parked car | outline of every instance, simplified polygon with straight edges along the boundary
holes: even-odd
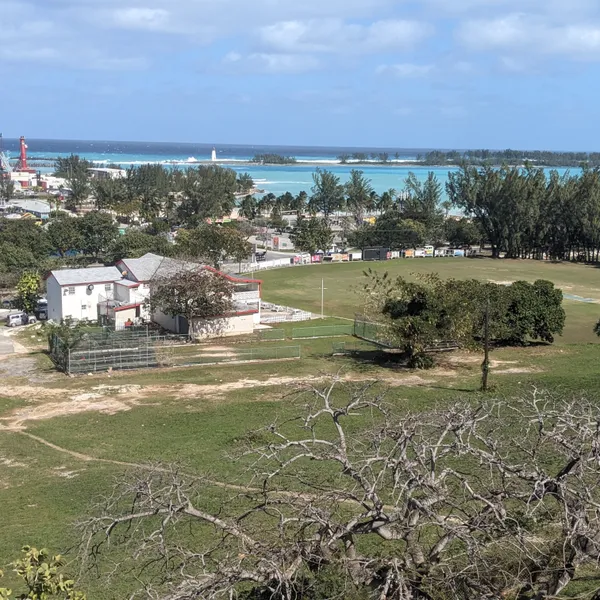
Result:
[[[18,312],[7,315],[6,320],[6,326],[11,327],[15,327],[28,324],[29,322],[29,316],[24,312]]]

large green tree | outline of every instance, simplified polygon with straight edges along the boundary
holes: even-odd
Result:
[[[313,176],[312,196],[310,198],[308,205],[310,212],[314,215],[320,214],[328,225],[333,213],[342,209],[345,203],[344,191],[344,187],[340,182],[340,178],[330,171],[317,168]]]
[[[5,175],[1,170],[0,172],[0,203],[4,202],[5,203],[9,202],[14,194],[15,186],[14,182],[10,179],[9,175]]]
[[[233,293],[233,284],[220,274],[215,273],[200,266],[194,267],[187,265],[164,276],[159,276],[152,281],[151,291],[148,302],[149,307],[152,313],[158,311],[173,317],[182,316],[186,318],[190,327],[190,335],[192,335],[192,324],[194,319],[209,319],[225,315],[234,308],[232,297]]]
[[[291,235],[292,240],[296,249],[313,254],[318,251],[326,252],[331,247],[333,240],[333,233],[325,218],[311,217],[310,218],[300,217]]]
[[[213,224],[205,224],[193,229],[179,232],[177,240],[177,250],[181,255],[204,261],[218,270],[226,260],[232,260],[236,262],[241,262],[247,259],[253,250],[244,233],[235,227],[224,226]]]
[[[352,169],[350,173],[350,180],[345,184],[346,204],[347,208],[352,214],[357,225],[362,224],[365,212],[369,207],[372,197],[373,189],[371,180],[366,178],[363,171]]]
[[[179,217],[183,223],[193,226],[197,226],[208,219],[221,218],[230,214],[235,205],[235,194],[237,190],[237,175],[233,170],[214,165],[207,166],[203,165],[195,169],[188,169],[183,178],[181,192],[182,198],[178,210]]]
[[[93,163],[84,159],[77,155],[71,154],[70,156],[57,158],[55,165],[55,176],[66,178],[67,186],[71,191],[65,203],[68,208],[74,209],[80,206],[88,197],[91,191],[89,169],[93,167]]]
[[[24,250],[29,250],[37,259],[42,260],[47,257],[50,250],[50,246],[47,233],[44,229],[33,220],[25,219],[0,219],[0,244],[4,243],[8,243]]]
[[[47,232],[50,246],[53,251],[59,254],[63,258],[68,251],[80,251],[83,246],[83,237],[81,231],[79,219],[65,214],[61,214],[50,221],[47,228]]]
[[[147,253],[152,253],[164,256],[169,256],[173,250],[173,245],[162,235],[151,235],[142,231],[134,230],[130,230],[114,239],[107,249],[105,257],[106,261],[110,263],[114,263],[125,258],[137,258]]]
[[[16,286],[17,298],[18,307],[27,313],[33,313],[41,296],[41,278],[38,272],[31,271],[23,273]]]
[[[111,245],[117,238],[119,234],[119,229],[113,218],[110,214],[99,211],[91,211],[78,220],[79,229],[82,237],[82,248],[84,252],[97,258],[107,251]]]

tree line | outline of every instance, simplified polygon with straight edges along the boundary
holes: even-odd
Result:
[[[252,158],[250,162],[258,164],[284,165],[288,165],[297,163],[297,158],[290,156],[286,156],[274,153],[267,153],[263,154],[257,154]]]
[[[184,170],[166,168],[162,165],[150,164],[130,167],[122,177],[91,178],[89,169],[94,165],[76,155],[57,159],[55,167],[55,175],[66,178],[70,192],[66,200],[65,207],[72,210],[91,200],[98,210],[111,210],[124,222],[130,221],[135,214],[147,221],[163,216],[172,222],[183,222],[197,224],[209,218],[220,218],[230,214],[235,205],[236,196],[250,193],[255,185],[249,173],[237,174],[234,170],[214,165],[202,165]]]
[[[417,155],[417,161],[427,166],[457,165],[468,164],[478,166],[522,165],[529,163],[539,166],[554,167],[580,167],[584,164],[591,167],[600,166],[600,152],[558,152],[533,150],[535,151],[503,150],[490,150],[482,149],[461,151],[454,150],[446,151],[437,150]]]

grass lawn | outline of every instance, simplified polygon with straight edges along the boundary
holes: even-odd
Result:
[[[14,359],[24,368],[3,371],[4,392],[0,388],[0,518],[3,524],[0,548],[0,569],[17,556],[23,544],[46,546],[57,552],[68,550],[76,539],[72,523],[88,513],[99,494],[106,492],[125,467],[74,456],[70,451],[98,459],[130,463],[179,462],[187,469],[223,480],[245,480],[244,464],[227,457],[249,431],[297,413],[289,398],[289,383],[303,378],[342,372],[355,380],[380,379],[390,386],[386,399],[400,410],[422,411],[462,400],[476,402],[482,397],[479,391],[481,354],[443,354],[438,370],[416,373],[395,367],[377,366],[359,357],[332,357],[332,344],[345,338],[289,340],[293,327],[346,324],[359,309],[358,296],[352,293],[361,283],[363,271],[367,266],[409,276],[412,272],[437,272],[448,277],[475,277],[497,281],[549,279],[569,293],[600,300],[600,270],[584,266],[515,261],[439,259],[363,264],[327,265],[263,272],[265,300],[319,312],[320,308],[320,281],[326,280],[326,313],[337,318],[282,325],[288,339],[277,342],[217,341],[214,346],[231,345],[234,352],[250,347],[268,348],[285,345],[301,346],[302,360],[125,372],[71,378],[47,373],[46,357],[41,354]],[[600,345],[591,328],[600,315],[600,305],[566,300],[567,322],[564,334],[555,345],[494,349],[491,382],[498,390],[489,395],[513,396],[526,393],[534,385],[568,395],[575,393],[595,394],[600,388]],[[128,597],[128,582],[122,582],[119,588],[106,589],[92,575],[83,582],[90,598],[105,600]],[[8,419],[37,409],[53,411],[53,419],[48,414],[25,421],[21,432],[7,429]],[[54,449],[24,434],[31,434],[58,446]],[[29,360],[36,376],[25,372]],[[137,391],[121,391],[120,386],[136,387]],[[114,402],[108,409],[102,408],[102,401]]]
[[[557,343],[594,343],[599,341],[591,329],[600,316],[600,269],[594,266],[521,260],[463,259],[455,258],[441,259],[408,259],[383,262],[313,265],[294,268],[269,271],[262,273],[264,300],[315,312],[320,312],[321,292],[321,278],[325,285],[325,314],[341,318],[352,319],[356,313],[361,312],[359,290],[364,280],[363,272],[369,268],[381,272],[387,271],[394,276],[401,275],[411,279],[416,274],[438,273],[440,276],[459,279],[473,278],[498,282],[511,282],[517,280],[534,281],[538,279],[550,280],[565,293],[597,300],[598,304],[582,302],[565,299],[564,304],[567,320],[563,338],[557,338]]]

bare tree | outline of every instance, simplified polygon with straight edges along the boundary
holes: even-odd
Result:
[[[598,408],[586,399],[568,401],[537,391],[515,401],[491,401],[476,406],[463,404],[431,413],[399,414],[386,405],[375,384],[344,388],[336,380],[325,388],[309,388],[296,398],[303,406],[299,417],[274,424],[252,435],[236,460],[246,460],[253,478],[244,486],[183,475],[172,467],[151,467],[117,486],[98,515],[82,523],[86,554],[100,558],[112,544],[128,549],[139,575],[154,573],[142,592],[148,597],[172,600],[235,598],[312,599],[328,597],[418,600],[505,598],[536,600],[555,598],[584,566],[596,566],[600,555],[600,433]],[[332,570],[339,574],[337,591],[318,596],[318,577]],[[115,557],[125,558],[124,548],[112,548]],[[118,573],[127,563],[115,562]]]

